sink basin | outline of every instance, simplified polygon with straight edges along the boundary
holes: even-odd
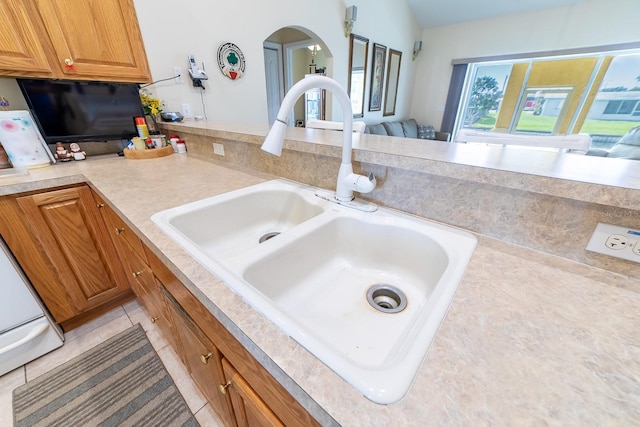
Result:
[[[416,323],[430,300],[449,263],[445,250],[431,236],[398,224],[382,224],[346,217],[336,218],[273,252],[246,269],[244,279],[291,317],[298,319],[302,327],[313,332],[326,346],[334,346],[342,356],[363,367],[372,368],[385,364],[405,338],[402,333],[410,330],[412,324]],[[383,315],[393,302],[386,300],[387,306],[371,305],[365,296],[370,288],[376,285],[392,285],[406,297],[407,305],[402,311]],[[387,336],[381,339],[386,330]]]
[[[381,208],[374,212],[363,212],[328,202],[315,196],[313,188],[283,180],[276,180],[154,214],[151,219],[208,269],[222,278],[228,286],[368,398],[376,403],[389,404],[399,401],[408,389],[444,317],[476,245],[476,238],[469,233],[393,210]],[[277,237],[259,243],[261,234],[279,231]]]
[[[323,212],[323,204],[309,193],[306,187],[291,183],[285,184],[273,181],[260,186],[255,186],[194,202],[154,215],[153,220],[168,227],[163,229],[183,244],[194,245],[207,256],[217,259],[232,258],[260,244],[261,239],[265,241]]]

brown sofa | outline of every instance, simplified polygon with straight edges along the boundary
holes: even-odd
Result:
[[[415,119],[409,119],[404,121],[400,121],[384,122],[376,124],[367,125],[365,129],[365,133],[390,136],[423,139],[427,139],[445,141],[450,141],[451,134],[447,132],[439,132],[434,130],[433,126],[418,125]]]

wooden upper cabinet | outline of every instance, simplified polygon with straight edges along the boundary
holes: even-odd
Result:
[[[27,77],[40,77],[62,79],[111,81],[140,83],[151,81],[150,72],[134,7],[133,0],[0,0],[0,76]]]
[[[129,291],[129,286],[116,253],[89,188],[81,186],[20,197],[16,199],[41,246],[57,272],[61,285],[79,313],[97,307]],[[60,322],[67,319],[55,319]]]
[[[150,73],[134,7],[132,0],[35,0],[40,15],[52,44],[59,67],[64,77],[69,79],[88,78],[99,80],[143,82],[150,81]]]
[[[10,75],[15,76],[18,72],[24,76],[44,77],[53,75],[43,45],[40,41],[37,25],[29,17],[37,14],[33,5],[29,0],[0,0],[0,75]]]

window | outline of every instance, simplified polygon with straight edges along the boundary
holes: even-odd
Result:
[[[640,49],[625,51],[615,51],[509,60],[468,63],[465,82],[460,90],[462,94],[453,130],[454,134],[463,129],[484,132],[495,132],[515,134],[561,135],[589,133],[596,146],[606,148],[633,127],[640,125]]]
[[[622,102],[620,101],[609,101],[603,113],[604,114],[618,114],[618,111]]]
[[[527,88],[525,103],[519,110],[515,128],[516,133],[553,134],[557,134],[557,129],[563,118],[566,104],[565,101],[571,94],[571,88],[559,88],[555,89],[539,88]],[[530,105],[529,109],[526,105]]]

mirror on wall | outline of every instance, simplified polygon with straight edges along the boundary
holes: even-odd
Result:
[[[383,116],[387,116],[394,115],[396,106],[397,94],[400,72],[400,68],[402,52],[393,49],[389,49],[388,64],[386,80],[385,98]]]
[[[350,37],[348,80],[348,86],[347,90],[350,96],[353,113],[353,117],[359,118],[364,116],[364,103],[367,59],[369,40],[361,36],[356,35],[352,33]]]

